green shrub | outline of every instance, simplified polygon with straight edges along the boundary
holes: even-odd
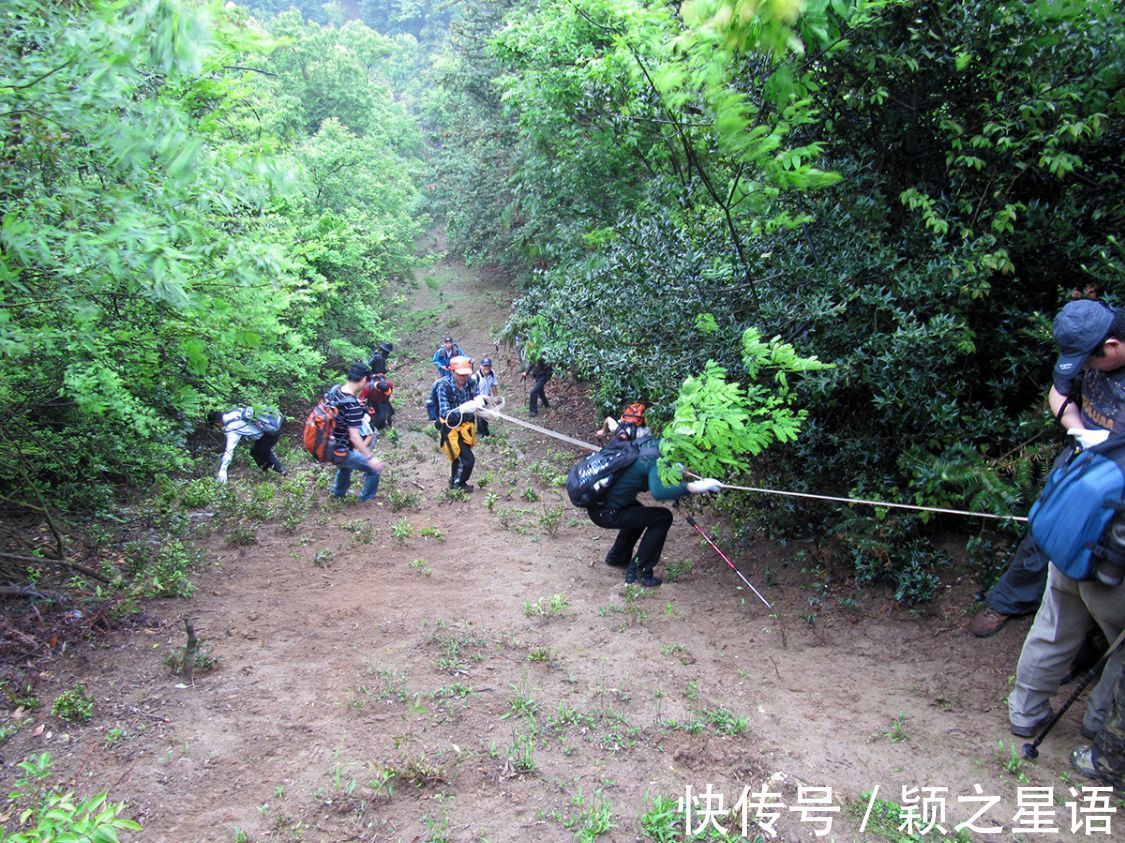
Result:
[[[92,718],[94,697],[87,693],[83,683],[78,683],[74,688],[60,693],[53,702],[51,708],[51,714],[71,723],[87,722]]]

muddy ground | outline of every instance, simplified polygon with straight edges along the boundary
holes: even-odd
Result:
[[[18,712],[20,730],[1,747],[5,788],[15,779],[14,764],[33,752],[51,751],[61,779],[86,794],[107,789],[146,830],[124,838],[163,841],[440,841],[678,840],[684,832],[676,801],[692,788],[736,840],[743,830],[724,815],[745,787],[774,792],[777,840],[816,840],[815,803],[831,787],[832,826],[824,840],[899,840],[898,817],[872,817],[861,834],[867,791],[902,804],[904,787],[947,788],[945,831],[973,815],[977,791],[1000,799],[976,824],[1002,826],[1003,833],[971,839],[1082,840],[1070,831],[1068,751],[1078,740],[1078,705],[1047,740],[1038,763],[1012,763],[1004,700],[1028,620],[1014,623],[990,640],[965,635],[974,577],[952,572],[934,604],[911,613],[882,593],[835,582],[825,590],[802,547],[720,542],[776,607],[768,611],[677,515],[664,556],[666,583],[658,589],[624,588],[620,572],[600,562],[611,538],[568,504],[557,484],[578,453],[574,448],[501,421],[477,451],[476,492],[463,501],[447,497],[448,462],[435,450],[422,405],[434,373],[428,360],[442,334],[453,333],[469,355],[493,355],[512,414],[527,418],[516,358],[492,345],[513,294],[501,279],[449,259],[419,274],[392,360],[398,439],[378,445],[390,468],[375,506],[327,501],[331,469],[311,464],[296,451],[296,423],[282,454],[291,476],[261,478],[241,448],[230,477],[236,500],[191,511],[192,534],[205,551],[193,599],[150,602],[139,619],[37,662],[33,683],[42,706]],[[598,422],[580,384],[553,382],[542,425],[589,440]],[[184,645],[182,614],[189,615],[216,665],[188,686],[164,662]],[[1015,833],[1013,816],[1031,786],[1045,786],[1059,832]],[[49,714],[51,699],[80,680],[94,694],[93,718],[85,725],[70,725]],[[751,811],[745,837],[770,836]]]

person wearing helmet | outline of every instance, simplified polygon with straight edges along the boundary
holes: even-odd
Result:
[[[485,407],[485,399],[478,395],[476,384],[472,380],[473,369],[472,362],[465,356],[457,355],[448,362],[451,374],[440,383],[437,389],[440,440],[439,447],[451,461],[450,488],[457,488],[471,493],[474,487],[468,483],[475,463],[472,447],[476,444],[476,430],[477,412]]]
[[[374,377],[381,375],[385,375],[387,371],[387,360],[394,347],[392,343],[388,342],[383,342],[378,345],[369,360],[368,365],[371,370]]]
[[[445,336],[442,344],[436,351],[433,357],[433,363],[437,370],[437,376],[440,378],[450,376],[451,372],[450,367],[451,360],[455,357],[464,355],[459,347],[454,341],[452,336]]]
[[[493,370],[491,358],[483,357],[480,361],[478,370],[473,376],[473,380],[476,385],[479,396],[492,397],[498,397],[498,378]],[[479,437],[489,436],[488,420],[478,415],[477,424],[477,430]]]

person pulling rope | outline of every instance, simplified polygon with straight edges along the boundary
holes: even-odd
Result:
[[[750,492],[760,494],[794,497],[832,502],[909,510],[970,517],[975,517],[1017,522],[1027,522],[1026,516],[1004,515],[946,508],[924,506],[882,501],[816,494],[721,483],[721,488],[725,490]],[[487,407],[480,412],[487,418],[499,418],[525,428],[591,451],[600,451],[599,446],[548,429],[537,424],[513,417],[502,412],[503,399],[498,399],[498,403]],[[688,472],[688,476],[699,480],[699,476]]]

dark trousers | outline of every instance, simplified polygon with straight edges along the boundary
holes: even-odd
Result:
[[[279,433],[263,433],[258,439],[253,441],[250,451],[251,456],[260,469],[265,470],[272,468],[280,473],[283,468],[273,450],[280,437]]]
[[[1009,567],[988,594],[987,603],[996,612],[1007,615],[1022,615],[1036,612],[1045,592],[1049,559],[1034,542],[1029,529],[1018,546]],[[1073,455],[1075,449],[1068,447],[1054,459],[1052,469],[1057,468]]]
[[[487,436],[490,434],[488,421],[485,419],[478,416],[476,424],[477,432],[478,436]]]
[[[472,473],[475,463],[475,458],[471,447],[462,443],[460,449],[458,458],[452,461],[451,466],[451,474],[450,485],[468,483]]]
[[[545,385],[550,378],[550,375],[545,375],[537,377],[530,391],[529,398],[529,407],[530,413],[534,414],[538,412],[538,402],[541,400],[545,408],[550,408],[550,403],[545,393]]]
[[[590,518],[597,526],[619,531],[614,543],[608,552],[605,560],[607,564],[620,567],[628,565],[632,559],[639,538],[640,544],[637,554],[638,567],[643,576],[651,576],[654,567],[659,561],[673,518],[671,511],[664,507],[644,506],[637,502],[619,509],[591,507],[588,512]]]
[[[389,400],[375,403],[372,409],[372,415],[371,424],[374,429],[379,430],[393,426],[392,421],[394,410]]]
[[[1028,533],[1019,544],[1011,563],[988,595],[987,602],[996,612],[1007,615],[1022,615],[1036,612],[1044,595],[1049,561]]]

